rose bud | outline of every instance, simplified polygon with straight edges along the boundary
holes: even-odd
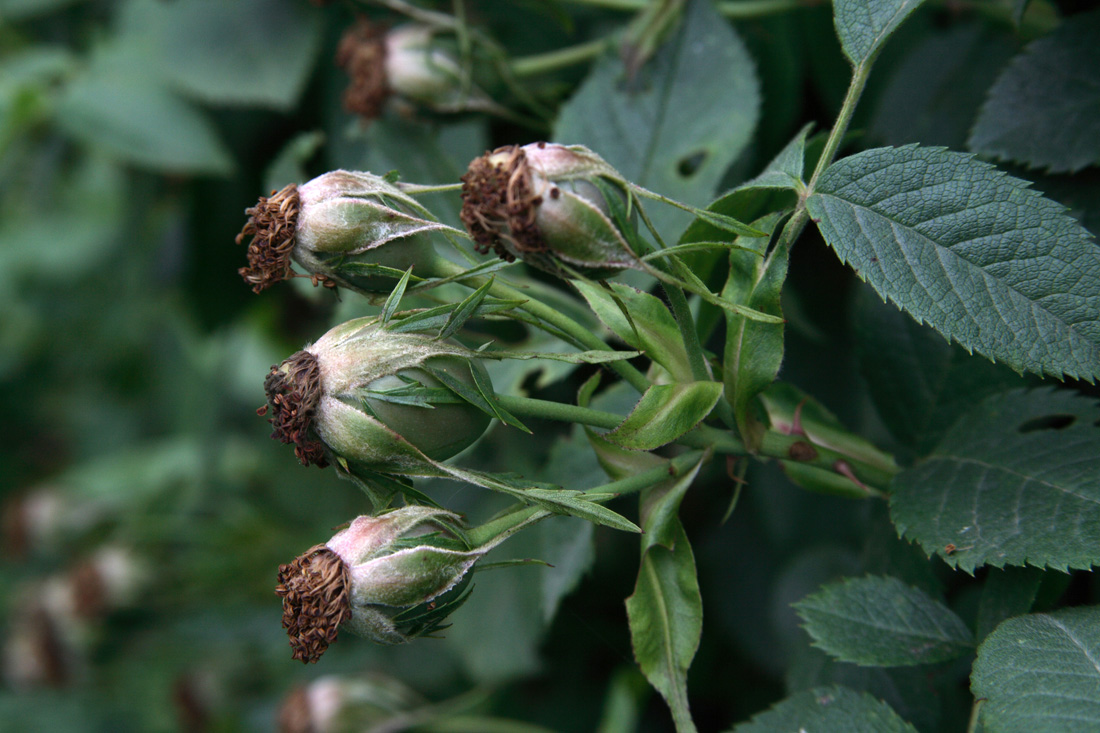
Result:
[[[376,472],[417,475],[433,461],[446,460],[475,442],[489,425],[491,416],[444,384],[448,379],[475,391],[490,383],[482,365],[463,347],[419,333],[400,333],[384,329],[382,322],[370,317],[353,320],[337,326],[311,345],[272,368],[264,384],[269,403],[259,413],[272,412],[273,438],[292,444],[302,465],[326,466],[331,457]]]
[[[489,111],[494,105],[484,92],[464,79],[462,70],[445,40],[440,38],[437,30],[424,25],[408,24],[390,30],[361,18],[358,23],[345,32],[337,48],[336,63],[348,73],[350,81],[343,98],[345,108],[366,120],[372,120],[381,116],[386,103],[391,97],[402,103],[419,106],[434,112],[451,113],[473,110]]]
[[[425,705],[426,701],[414,691],[397,680],[375,673],[362,677],[326,675],[294,688],[284,698],[278,711],[279,733],[336,733],[373,729],[394,722],[395,717],[405,717],[409,712]]]
[[[239,244],[250,237],[247,252],[248,266],[237,271],[256,293],[278,282],[295,276],[291,263],[303,267],[316,284],[337,285],[368,293],[389,292],[402,273],[412,267],[417,276],[433,277],[438,256],[428,238],[430,232],[447,227],[430,219],[427,210],[389,181],[369,173],[338,170],[321,175],[302,185],[291,184],[267,197],[261,197],[257,205],[246,210],[249,219],[235,241]]]
[[[458,516],[446,510],[422,506],[408,506],[376,517],[361,516],[323,545],[317,545],[279,569],[277,593],[283,600],[283,625],[289,636],[294,658],[306,663],[317,661],[343,628],[382,644],[397,644],[440,629],[444,618],[464,601],[468,571],[499,539],[480,547],[469,547],[462,538]]]
[[[582,146],[535,143],[521,147],[505,146],[474,160],[463,177],[461,217],[478,251],[484,253],[494,250],[501,258],[510,261],[518,257],[531,265],[559,276],[569,276],[561,269],[563,264],[588,277],[603,278],[637,263],[622,232],[613,222],[607,199],[594,181],[599,179],[626,194],[623,177],[600,157]]]

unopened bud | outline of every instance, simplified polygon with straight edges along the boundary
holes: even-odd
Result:
[[[361,516],[323,545],[315,546],[289,564],[280,567],[276,593],[283,598],[283,625],[289,635],[294,659],[315,663],[337,637],[338,629],[345,629],[383,644],[397,644],[440,629],[444,618],[465,599],[463,584],[469,570],[489,548],[471,548],[461,539],[458,516],[445,510],[420,506],[408,506],[377,517]]]
[[[302,465],[326,466],[331,455],[373,471],[401,474],[424,467],[425,459],[444,460],[467,448],[485,432],[491,416],[455,393],[436,377],[441,374],[475,390],[490,383],[482,365],[465,348],[418,333],[398,333],[387,330],[375,318],[361,318],[337,326],[313,344],[272,368],[265,382],[268,404],[260,414],[272,410],[273,438],[292,445]]]
[[[350,81],[344,95],[344,106],[367,121],[380,117],[387,101],[393,96],[403,102],[414,104],[435,112],[448,113],[484,108],[492,104],[483,92],[464,80],[461,67],[435,29],[423,25],[407,24],[388,31],[362,18],[357,24],[344,33],[337,48],[336,63],[348,73]]]
[[[297,262],[316,283],[332,287],[339,285],[367,293],[388,292],[403,272],[412,267],[417,275],[430,276],[437,256],[427,235],[445,226],[426,217],[427,212],[395,185],[371,173],[336,170],[301,185],[291,184],[267,197],[261,197],[257,205],[246,210],[249,220],[236,239],[238,244],[250,237],[247,253],[248,266],[239,269],[239,274],[257,293],[278,282],[296,276],[291,265]]]
[[[540,269],[563,277],[563,264],[588,277],[601,278],[637,264],[622,231],[613,223],[607,199],[594,181],[598,179],[623,191],[624,178],[598,155],[581,146],[535,143],[521,147],[505,146],[474,160],[463,177],[463,204],[461,217],[479,252],[495,251],[503,260],[511,261],[518,257]]]

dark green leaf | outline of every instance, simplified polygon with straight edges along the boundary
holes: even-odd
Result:
[[[204,102],[228,105],[254,105],[286,110],[292,107],[300,95],[320,48],[322,26],[320,13],[309,5],[291,0],[237,0],[227,3],[220,0],[179,0],[157,4],[153,34],[165,77],[178,88]]]
[[[400,317],[391,319],[386,325],[386,329],[395,333],[416,332],[426,332],[442,328],[451,318],[452,313],[458,304],[449,304],[411,313]],[[517,300],[505,300],[486,297],[468,317],[479,317],[508,312],[524,302]]]
[[[861,370],[879,414],[896,438],[921,456],[931,450],[958,417],[982,400],[992,394],[1023,385],[1024,380],[1006,367],[968,353],[956,344],[951,344],[926,325],[919,324],[895,307],[882,301],[870,288],[862,287],[856,296],[854,310],[855,347]]]
[[[900,532],[920,543],[928,554],[939,553],[947,563],[969,572],[986,563],[995,566],[1032,564],[1060,569],[1085,568],[1100,562],[1100,410],[1093,402],[1066,391],[1042,389],[1028,392],[1017,390],[992,396],[961,418],[926,459],[895,477],[890,513]]]
[[[859,579],[850,579],[825,586],[816,593],[794,604],[815,644],[840,660],[868,666],[903,666],[939,662],[966,654],[974,648],[973,635],[960,618],[945,606],[919,590],[890,577],[867,576]]]
[[[316,131],[300,134],[287,143],[265,171],[264,188],[269,191],[277,191],[290,183],[302,183],[310,177],[305,171],[305,163],[313,158],[325,142],[323,133]]]
[[[617,427],[602,437],[621,447],[636,450],[652,450],[672,442],[692,429],[707,416],[721,397],[723,387],[719,382],[700,382],[655,385],[647,389],[630,415]]]
[[[908,16],[914,10],[921,4],[922,0],[835,0],[833,8],[836,31],[845,54],[855,67],[873,58],[886,40]]]
[[[1003,621],[1011,617],[1028,613],[1031,610],[1043,578],[1043,572],[1036,568],[1007,567],[1002,569],[991,568],[986,576],[978,611],[976,636],[980,642]]]
[[[689,6],[679,29],[634,79],[627,78],[622,61],[612,55],[602,58],[581,88],[563,108],[553,133],[556,142],[585,144],[618,169],[627,180],[692,205],[702,205],[711,198],[725,170],[747,144],[758,119],[759,93],[753,61],[731,27],[718,15],[710,2],[697,0]],[[656,226],[666,240],[675,241],[675,232],[690,220],[690,214],[662,205],[651,212]]]
[[[897,715],[890,706],[865,693],[861,693],[839,687],[808,690],[794,694],[748,722],[735,727],[730,733],[778,733],[782,732],[831,733],[916,733],[916,729]]]
[[[1100,35],[1100,10],[1068,17],[1055,32],[1030,44],[1004,71],[992,88],[971,133],[969,147],[976,152],[1047,169],[1051,172],[1071,172],[1100,163],[1100,45],[1095,41]]]
[[[139,70],[143,58],[135,54],[104,51],[86,72],[69,83],[59,101],[56,115],[60,126],[74,138],[103,149],[127,162],[160,172],[227,174],[234,164],[211,124],[197,108],[175,96],[157,80]]]
[[[1100,728],[1100,610],[1096,607],[1083,607],[1008,619],[989,635],[979,648],[971,679],[971,687],[976,698],[983,699],[980,718],[991,733],[1090,733]]]
[[[802,180],[805,162],[806,146],[806,138],[813,125],[809,122],[776,156],[759,176],[744,184],[740,188],[777,188],[782,189],[801,190],[804,185]]]
[[[964,347],[1020,370],[1090,379],[1100,374],[1100,247],[1059,205],[1028,189],[1026,184],[968,156],[936,148],[905,147],[872,149],[830,165],[806,205],[826,240],[849,265],[880,294]]]

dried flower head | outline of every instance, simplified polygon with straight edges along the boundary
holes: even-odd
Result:
[[[249,218],[235,240],[238,245],[250,237],[247,252],[248,266],[240,268],[238,272],[246,282],[252,285],[253,292],[258,293],[276,283],[294,276],[291,266],[300,210],[300,201],[297,184],[290,184],[268,197],[261,197],[256,205],[245,210]]]
[[[317,545],[288,564],[281,565],[278,574],[278,584],[275,591],[283,600],[283,628],[287,630],[294,658],[306,663],[316,662],[336,639],[339,625],[351,618],[349,567],[337,554],[324,545]]]
[[[324,469],[328,464],[323,445],[314,435],[311,428],[322,394],[320,367],[316,356],[308,351],[299,351],[279,365],[273,365],[263,385],[269,402],[256,412],[262,416],[271,410],[269,421],[273,426],[272,439],[295,446],[295,454],[303,466],[316,465]]]
[[[536,143],[521,147],[511,146],[502,147],[474,160],[463,177],[461,218],[479,252],[487,253],[491,250],[507,262],[519,258],[534,266],[557,275],[564,275],[568,268],[592,277],[605,277],[621,269],[635,265],[635,259],[622,233],[612,221],[608,202],[597,182],[625,190],[623,178],[601,158],[583,147]]]
[[[343,104],[347,110],[368,120],[380,117],[385,102],[391,92],[386,73],[386,57],[385,28],[362,17],[357,23],[348,29],[340,39],[336,53],[336,64],[347,72],[349,79],[349,85],[343,94]]]

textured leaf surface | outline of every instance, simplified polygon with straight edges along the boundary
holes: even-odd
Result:
[[[990,569],[986,576],[979,604],[976,622],[976,636],[980,642],[1003,621],[1011,617],[1027,613],[1031,610],[1043,578],[1043,571],[1032,567],[1008,567],[1001,569]]]
[[[1052,172],[1071,172],[1100,163],[1100,43],[1100,11],[1068,17],[1055,32],[1032,43],[1012,61],[989,91],[989,95],[973,128],[969,143],[971,149],[977,152],[1023,163],[1033,167],[1043,167]]]
[[[834,4],[834,18],[836,30],[845,54],[854,65],[858,65],[872,57],[888,37],[923,0],[837,0]]]
[[[803,691],[788,697],[767,711],[756,716],[752,720],[735,727],[732,733],[853,733],[915,733],[916,729],[904,720],[888,705],[867,694],[840,687],[830,687]]]
[[[986,699],[980,713],[987,730],[1002,733],[1083,733],[1100,730],[1100,608],[1086,607],[1012,618],[1000,625],[979,648],[971,679],[971,686],[975,697]]]
[[[573,98],[563,107],[553,133],[556,142],[586,144],[635,183],[688,204],[703,206],[712,196],[723,174],[748,142],[757,122],[760,96],[753,60],[729,24],[717,14],[711,2],[696,0],[690,3],[680,28],[633,80],[627,78],[623,63],[616,56],[604,56]],[[676,230],[690,221],[690,215],[663,205],[646,207],[661,234],[669,241],[676,241]]]
[[[920,543],[928,554],[939,553],[947,563],[968,571],[985,564],[997,566],[1030,564],[1061,569],[1084,568],[1100,562],[1100,410],[1093,402],[1066,391],[1041,390],[1028,392],[1017,390],[990,397],[958,421],[926,459],[895,477],[890,513],[900,532]]]
[[[723,387],[722,383],[701,381],[697,382],[651,386],[644,394],[634,409],[620,425],[602,437],[622,447],[637,450],[652,450],[675,440],[692,429],[708,415],[722,395]]]
[[[920,456],[928,453],[962,414],[990,395],[1024,385],[1024,379],[1006,367],[968,353],[956,344],[951,344],[927,325],[921,325],[891,304],[885,303],[865,286],[856,296],[854,310],[855,345],[860,367],[879,415],[896,438]]]
[[[969,156],[937,148],[906,147],[873,149],[839,161],[827,169],[806,205],[824,236],[840,257],[880,294],[962,346],[1020,370],[1093,379],[1100,374],[1100,247],[1058,204],[1027,188],[1027,184]]]
[[[869,576],[830,584],[794,605],[816,645],[843,661],[872,666],[899,666],[939,662],[965,654],[973,648],[973,635],[956,614],[921,590],[907,585],[896,578]]]

